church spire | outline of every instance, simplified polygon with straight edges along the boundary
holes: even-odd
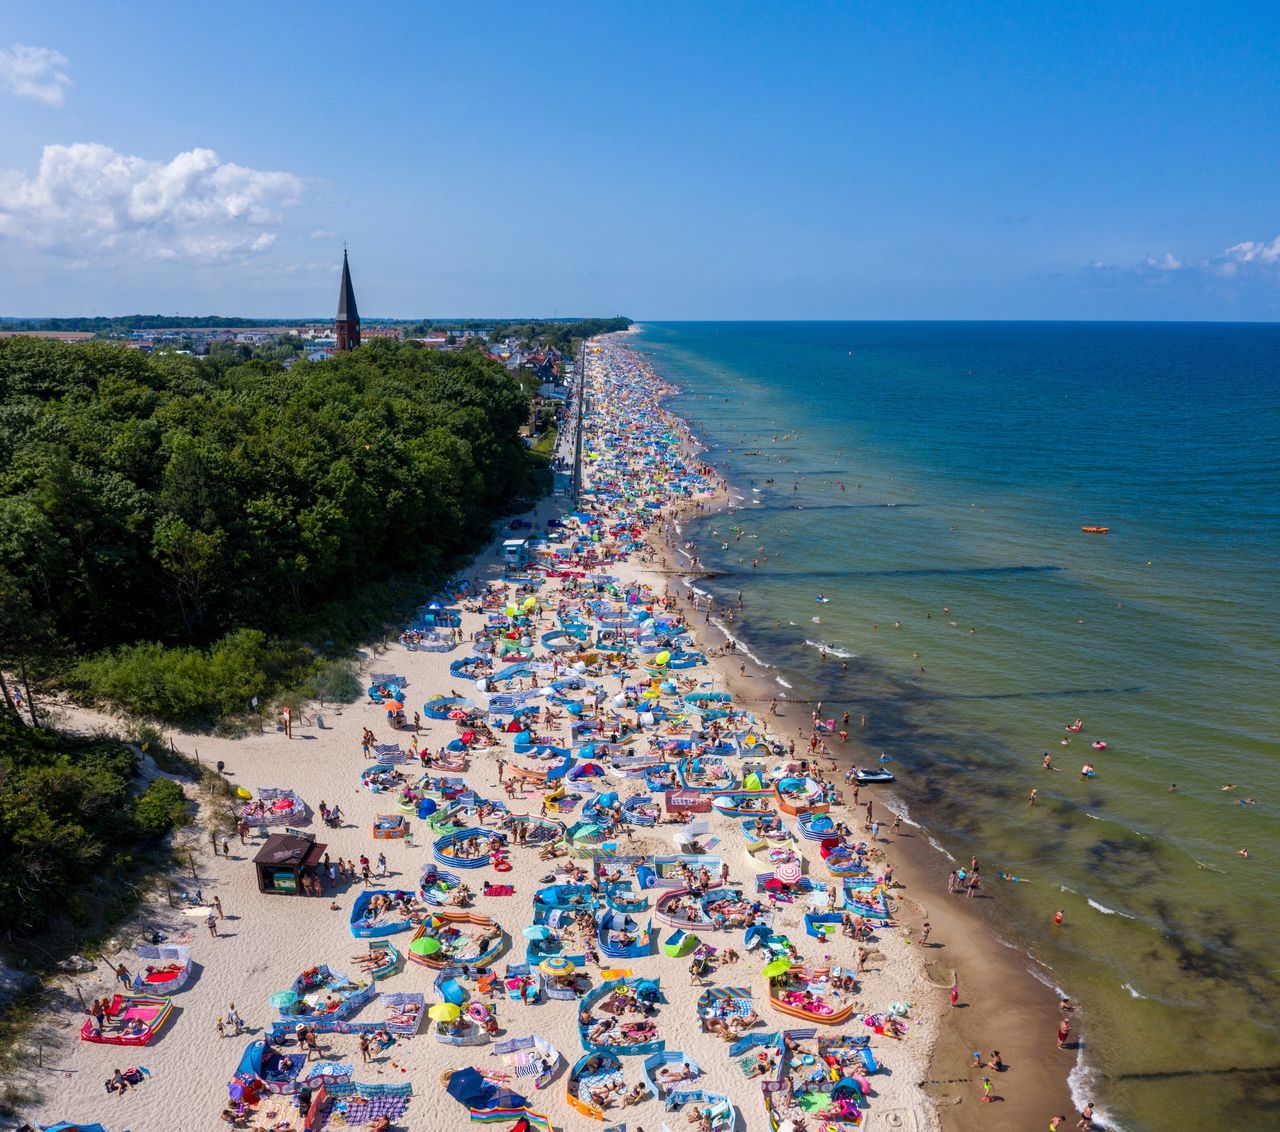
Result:
[[[347,252],[344,246],[344,254],[338,306],[336,318],[336,338],[338,351],[349,351],[359,347],[361,338],[360,331],[360,320],[349,269]]]

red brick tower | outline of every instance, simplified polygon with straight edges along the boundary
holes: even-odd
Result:
[[[336,347],[338,351],[350,351],[360,346],[361,342],[360,320],[348,265],[347,253],[344,247],[344,256],[336,321]]]

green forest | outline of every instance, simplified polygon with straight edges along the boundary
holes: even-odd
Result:
[[[290,687],[321,696],[336,680],[320,641],[349,642],[370,616],[388,618],[410,582],[432,579],[485,536],[495,514],[541,489],[545,475],[518,436],[530,406],[517,380],[477,350],[443,353],[381,340],[321,364],[215,361],[93,343],[77,346],[17,337],[0,341],[0,665],[19,680],[48,679],[163,720],[206,724],[247,711],[250,699]],[[12,705],[12,678],[2,691]]]
[[[23,725],[10,713],[0,711],[0,880],[0,933],[6,945],[20,946],[25,937],[56,919],[86,924],[124,899],[124,882],[136,867],[152,856],[165,833],[186,821],[188,808],[181,787],[169,779],[157,778],[138,795],[132,782],[139,766],[136,754],[122,741],[105,737],[81,738]]]

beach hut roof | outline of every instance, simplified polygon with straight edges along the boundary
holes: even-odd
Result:
[[[268,865],[272,866],[291,865],[302,867],[314,864],[320,860],[328,845],[303,838],[284,834],[274,834],[268,837],[254,859],[255,865]]]

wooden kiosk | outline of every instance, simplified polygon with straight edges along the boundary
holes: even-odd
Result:
[[[321,862],[328,845],[315,841],[313,836],[303,836],[293,832],[286,834],[274,834],[268,837],[254,859],[259,891],[263,893],[296,895],[302,892],[300,877],[303,872],[314,868]]]

